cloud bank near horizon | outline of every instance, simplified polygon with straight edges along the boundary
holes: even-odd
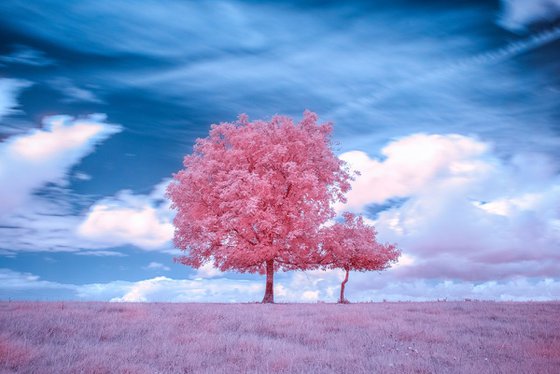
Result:
[[[2,299],[13,298],[23,298],[29,300],[70,300],[126,302],[255,302],[261,300],[264,289],[264,279],[240,279],[223,277],[208,279],[201,278],[175,279],[164,276],[159,276],[134,282],[124,281],[84,284],[80,285],[45,281],[33,274],[17,272],[6,269],[0,269],[0,288]],[[346,292],[349,299],[354,302],[385,301],[418,301],[455,300],[540,301],[558,300],[560,296],[560,281],[550,278],[536,278],[520,277],[506,281],[466,282],[459,282],[448,280],[433,281],[427,280],[406,281],[394,279],[391,275],[377,275],[373,277],[360,273],[352,273]],[[277,302],[336,302],[343,276],[341,272],[333,271],[314,271],[302,273],[279,273],[275,286],[275,297]],[[389,282],[384,278],[391,278]]]

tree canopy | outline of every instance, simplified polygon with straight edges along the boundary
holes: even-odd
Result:
[[[298,124],[287,116],[275,116],[269,121],[250,121],[244,114],[235,122],[212,125],[208,138],[197,139],[193,153],[184,158],[184,169],[175,174],[167,190],[167,194],[176,210],[174,243],[187,254],[177,260],[184,264],[197,267],[210,260],[222,271],[232,270],[254,273],[266,273],[267,281],[264,302],[273,302],[273,273],[278,270],[306,269],[317,266],[311,262],[321,242],[321,226],[335,215],[333,204],[338,201],[345,202],[344,193],[350,189],[351,176],[344,162],[333,153],[331,141],[332,124],[317,124],[317,114],[306,111]]]
[[[344,296],[345,283],[348,281],[349,271],[362,271],[383,270],[395,263],[400,255],[400,252],[394,244],[382,244],[377,242],[376,235],[376,231],[374,227],[366,224],[361,216],[357,216],[346,211],[343,215],[344,221],[335,223],[334,225],[324,228],[322,235],[323,238],[319,258],[316,262],[326,269],[344,269],[346,278],[342,281],[339,302],[343,303],[347,302]]]

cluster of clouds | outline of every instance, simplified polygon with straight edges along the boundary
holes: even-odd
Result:
[[[361,174],[354,182],[346,206],[337,206],[337,211],[350,210],[367,215],[378,231],[380,240],[398,243],[405,253],[399,263],[381,278],[376,274],[354,274],[351,295],[355,300],[388,299],[428,299],[443,295],[450,298],[500,298],[513,299],[558,297],[558,282],[554,279],[560,271],[560,195],[559,164],[543,153],[518,153],[506,159],[498,157],[490,144],[471,136],[452,134],[428,134],[418,133],[393,140],[383,147],[378,158],[361,151],[344,152],[340,157]],[[107,122],[103,114],[85,117],[53,116],[44,119],[42,128],[12,137],[0,144],[1,230],[9,251],[69,251],[85,255],[118,256],[115,247],[130,244],[142,249],[176,253],[171,246],[173,213],[163,193],[170,180],[164,180],[145,195],[125,191],[91,202],[84,212],[77,214],[60,207],[58,199],[38,197],[34,192],[47,184],[55,184],[63,192],[73,166],[107,138],[120,132],[122,127]],[[3,270],[6,295],[22,289],[46,289],[63,291],[84,299],[98,298],[117,301],[224,301],[251,301],[259,298],[263,282],[253,279],[235,279],[206,263],[187,280],[177,280],[162,276],[136,282],[113,281],[105,284],[85,285],[60,284],[41,280],[36,276]],[[341,276],[339,271],[290,273],[280,276],[276,291],[280,300],[293,301],[335,300]],[[170,269],[164,264],[151,262],[144,269],[162,272]],[[5,101],[4,112],[15,106],[13,98]],[[49,221],[45,219],[49,212],[55,212]]]
[[[122,131],[121,126],[107,122],[106,116],[102,114],[94,114],[78,118],[64,115],[48,116],[43,119],[41,127],[11,136],[0,144],[0,231],[2,235],[2,252],[6,254],[19,251],[78,251],[82,254],[101,255],[114,255],[119,253],[105,250],[129,243],[145,250],[161,249],[171,251],[170,240],[173,236],[172,215],[168,203],[163,196],[168,180],[163,180],[149,195],[136,195],[129,191],[121,191],[112,197],[106,197],[92,203],[84,202],[90,208],[85,212],[75,212],[70,208],[72,196],[65,188],[69,182],[73,168],[85,157],[95,151],[95,147],[110,137]],[[27,85],[17,80],[0,79],[0,115],[6,115],[14,111],[17,106],[17,93]],[[78,178],[92,178],[77,171]]]
[[[117,302],[253,302],[261,300],[264,290],[264,283],[259,279],[244,279],[227,277],[176,279],[160,276],[134,282],[118,280],[104,283],[92,283],[79,285],[46,281],[33,274],[18,272],[7,269],[0,269],[0,290],[4,297],[40,300],[101,300]],[[398,301],[461,300],[465,299],[511,301],[542,301],[558,299],[560,295],[560,281],[552,278],[535,278],[520,277],[505,281],[470,282],[447,280],[429,280],[421,279],[410,281],[400,280],[389,274],[352,274],[346,292],[347,298],[355,302],[382,301]],[[326,272],[312,271],[289,274],[280,274],[276,277],[275,298],[277,302],[337,302],[343,273],[336,271]]]
[[[474,138],[461,135],[415,134],[389,143],[381,152],[383,159],[370,158],[365,152],[356,151],[344,153],[340,157],[361,174],[354,182],[346,206],[339,206],[339,210],[347,209],[363,213],[381,208],[371,219],[383,240],[397,242],[408,256],[408,265],[395,270],[399,276],[409,278],[440,278],[482,281],[519,276],[538,277],[553,277],[560,273],[560,182],[558,163],[544,154],[532,153],[514,155],[507,160],[500,159],[493,153],[490,145]],[[399,201],[388,208],[384,204],[392,201]]]

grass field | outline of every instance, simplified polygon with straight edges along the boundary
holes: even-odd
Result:
[[[303,373],[560,373],[560,303],[473,302],[373,303],[341,305],[331,304],[210,304],[38,302],[0,302],[0,372],[6,373]]]

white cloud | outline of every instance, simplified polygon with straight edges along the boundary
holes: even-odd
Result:
[[[74,178],[81,181],[88,181],[92,179],[91,175],[81,172],[76,172],[75,174],[74,172],[73,178]]]
[[[75,230],[83,219],[76,214],[74,206],[84,206],[88,199],[72,193],[63,187],[68,183],[70,169],[84,157],[94,151],[95,145],[121,130],[120,126],[107,123],[105,115],[95,114],[80,118],[74,118],[64,115],[45,117],[43,121],[43,128],[10,137],[0,145],[0,235],[2,239],[0,245],[7,254],[23,251],[49,251],[76,252],[86,248],[82,255],[109,256],[123,256],[117,251],[91,251],[108,247],[76,235]],[[40,190],[42,195],[34,194]],[[84,174],[77,177],[84,179]]]
[[[42,280],[38,276],[28,273],[23,273],[7,269],[0,269],[0,289],[5,290],[31,289],[34,288],[73,288],[69,285],[62,285],[55,282],[51,282]]]
[[[124,302],[143,302],[164,301],[187,302],[246,302],[255,301],[261,297],[265,285],[258,281],[226,279],[224,278],[208,280],[177,280],[161,276],[150,279],[128,284],[124,295],[112,298],[111,301]]]
[[[103,255],[114,256],[119,252],[100,250],[106,247],[77,236],[75,232],[76,227],[81,223],[81,217],[76,215],[74,207],[78,206],[82,207],[88,203],[87,199],[81,202],[83,198],[70,192],[64,188],[55,188],[51,187],[47,189],[43,188],[40,195],[33,195],[27,199],[25,204],[17,209],[12,213],[0,219],[0,235],[2,239],[0,247],[10,254],[21,252],[68,252],[77,253],[84,248],[86,254],[99,256]]]
[[[393,269],[397,268],[410,266],[414,264],[416,260],[414,257],[407,253],[402,253],[398,260],[399,261],[392,266]]]
[[[125,256],[121,252],[110,249],[118,246],[131,244],[145,250],[157,250],[172,255],[180,255],[179,251],[172,248],[171,240],[173,233],[173,227],[171,223],[174,213],[169,207],[169,202],[162,197],[168,180],[164,180],[161,184],[156,185],[152,193],[147,195],[133,194],[129,191],[122,191],[114,196],[91,202],[91,197],[78,195],[63,187],[55,186],[41,189],[41,195],[31,195],[26,202],[12,213],[0,219],[0,248],[5,256],[20,252],[69,252],[81,255],[98,256]],[[85,213],[77,214],[78,210]]]
[[[502,8],[499,23],[506,28],[515,31],[522,31],[526,29],[526,27],[538,22],[551,22],[560,18],[560,0],[501,0]]]
[[[74,118],[67,116],[54,116],[43,118],[43,129],[34,130],[22,135],[12,136],[0,145],[0,216],[12,212],[24,204],[34,191],[48,183],[55,183],[64,184],[69,169],[87,155],[92,152],[95,145],[112,135],[120,131],[120,127],[106,122],[104,115],[98,114],[80,118]]]
[[[174,228],[171,222],[173,215],[168,202],[162,199],[165,187],[169,181],[165,180],[154,188],[153,192],[149,195],[136,195],[126,190],[119,192],[116,196],[100,200],[91,206],[83,221],[77,229],[77,233],[81,237],[108,247],[130,244],[146,249],[157,249],[168,248],[173,237]]]
[[[155,262],[151,262],[144,268],[146,269],[157,270],[170,271],[171,269],[167,266],[161,263]]]
[[[466,299],[481,300],[512,301],[543,301],[560,299],[560,280],[552,277],[541,277],[537,278],[525,277],[516,277],[512,279],[499,281],[493,280],[480,282],[449,280],[429,280],[425,279],[407,280],[401,280],[389,274],[358,273],[350,275],[350,280],[347,286],[347,290],[350,300],[359,301],[379,301],[383,300],[392,301],[408,300],[413,301],[444,300],[462,300]]]
[[[19,92],[23,89],[31,85],[31,83],[25,80],[0,78],[0,121],[5,116],[9,114],[14,112],[15,108],[18,106],[16,98]]]
[[[82,157],[91,151],[91,141],[102,139],[119,131],[117,127],[104,123],[105,119],[105,115],[93,115],[85,119],[76,120],[68,116],[54,116],[48,117],[43,120],[44,130],[36,130],[23,136],[14,137],[10,139],[8,152],[11,152],[13,158],[20,158],[30,163],[45,162],[62,158],[62,156],[68,156],[73,157],[72,153]],[[75,156],[70,164],[64,165],[67,167],[77,161]]]
[[[314,291],[304,291],[301,296],[302,300],[307,301],[315,301],[319,300],[319,295],[320,291],[318,290]]]
[[[556,249],[560,246],[560,210],[560,179],[557,173],[559,165],[544,155],[532,154],[521,154],[504,161],[492,153],[491,147],[475,139],[457,135],[427,135],[419,134],[394,141],[383,149],[384,160],[373,159],[361,152],[350,152],[340,156],[363,173],[355,182],[349,196],[347,208],[363,212],[368,204],[378,204],[383,210],[376,215],[374,223],[379,232],[379,240],[397,242],[409,260],[406,266],[398,265],[395,271],[401,278],[460,279],[470,281],[483,281],[521,276],[532,277],[548,277],[557,275],[559,254]],[[393,198],[403,198],[399,205],[390,205]]]
[[[536,193],[525,193],[515,197],[498,199],[488,202],[481,202],[475,201],[473,204],[486,212],[506,217],[510,217],[523,211],[529,211],[535,209],[543,199],[543,195]]]
[[[212,278],[220,276],[223,276],[224,273],[214,266],[212,262],[207,262],[199,268],[197,269],[194,278],[198,278],[203,279]]]
[[[129,208],[118,206],[112,206],[106,203],[97,203],[90,211],[86,219],[78,228],[78,232],[82,237],[117,246],[129,243],[145,248],[156,248],[162,246],[172,239],[174,227],[168,222],[161,222],[157,216],[157,211],[148,205],[140,208]]]
[[[491,166],[477,158],[488,150],[488,146],[468,137],[459,135],[438,135],[416,134],[392,142],[381,150],[381,154],[386,158],[382,161],[370,158],[365,152],[359,151],[346,152],[338,157],[347,162],[351,168],[361,173],[352,184],[352,189],[347,195],[347,204],[336,207],[338,211],[345,209],[360,211],[366,204],[376,203],[380,204],[391,198],[406,197],[417,193],[435,179],[445,179],[450,183],[461,184],[473,175],[487,172]]]

